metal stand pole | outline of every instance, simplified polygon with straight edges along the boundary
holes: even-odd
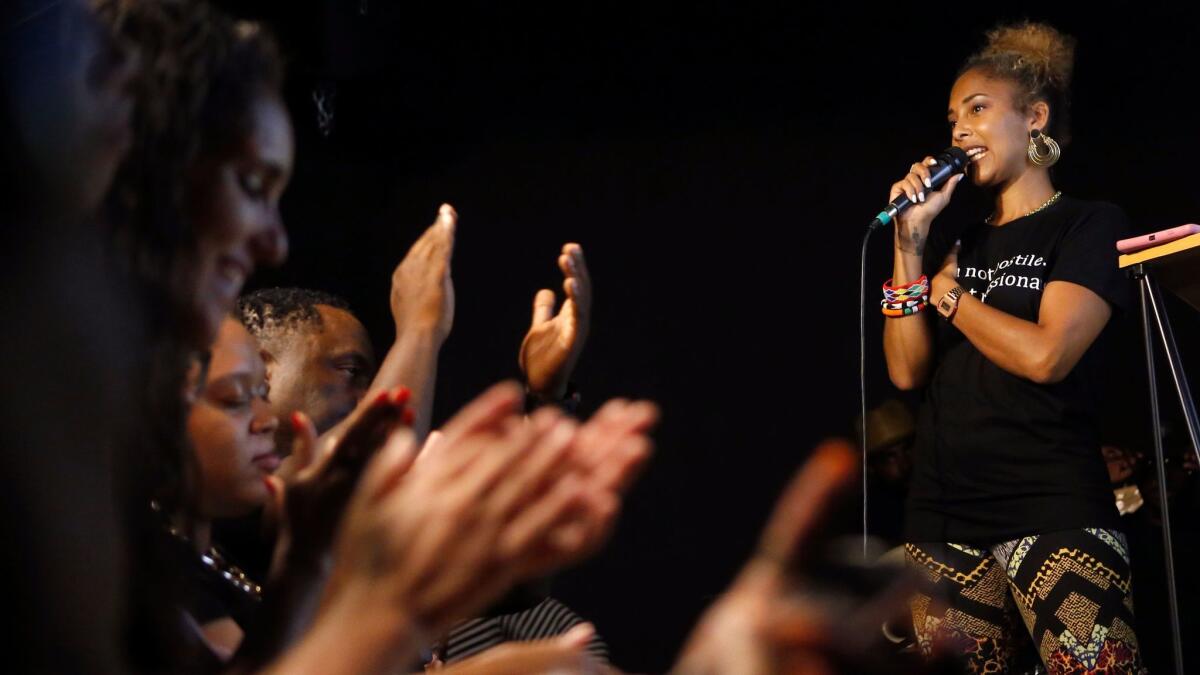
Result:
[[[1139,283],[1141,313],[1153,427],[1153,434],[1162,522],[1162,535],[1175,667],[1177,675],[1184,675],[1183,655],[1174,563],[1166,479],[1165,462],[1155,368],[1154,341],[1151,332],[1151,312],[1163,345],[1188,426],[1194,450],[1197,450],[1197,437],[1196,414],[1169,322],[1161,308],[1161,298],[1157,287],[1143,265],[1137,265],[1132,272]]]

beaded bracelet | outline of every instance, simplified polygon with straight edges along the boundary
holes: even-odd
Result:
[[[883,284],[883,293],[884,297],[881,303],[882,312],[885,316],[890,318],[906,316],[919,313],[928,307],[928,301],[929,283],[927,275],[921,275],[916,281],[900,286],[892,286],[892,278]]]
[[[917,314],[929,307],[928,302],[924,302],[914,306],[901,309],[892,309],[884,308],[882,311],[885,317],[894,318]]]
[[[929,289],[928,279],[926,275],[923,275],[914,282],[901,286],[892,286],[891,279],[884,283],[883,288],[884,297],[887,301],[892,302],[905,299],[910,299],[926,295]]]
[[[896,296],[912,295],[917,294],[922,290],[929,288],[924,283],[914,282],[914,283],[899,289],[890,288],[884,287],[884,295],[889,297]]]
[[[915,281],[899,286],[894,286],[892,283],[893,279],[888,279],[883,285],[884,291],[902,291],[916,285],[924,286],[928,284],[928,276],[923,274]]]
[[[886,300],[881,301],[881,307],[884,309],[903,309],[907,307],[911,307],[928,302],[928,296],[926,295],[917,298],[895,302],[890,302]]]

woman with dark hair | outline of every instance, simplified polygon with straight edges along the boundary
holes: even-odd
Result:
[[[267,403],[268,389],[265,367],[256,341],[238,321],[230,317],[222,323],[205,368],[197,368],[198,382],[196,397],[188,409],[187,430],[196,459],[197,471],[195,509],[188,519],[177,518],[171,525],[181,565],[187,571],[183,596],[183,609],[202,634],[205,644],[219,657],[227,661],[237,648],[261,598],[262,579],[250,578],[212,538],[212,520],[241,517],[263,507],[270,497],[267,479],[280,463],[273,435],[279,422]]]
[[[273,41],[254,24],[239,22],[201,3],[174,0],[166,2],[119,0],[99,8],[120,36],[139,47],[142,73],[134,82],[133,146],[110,194],[107,216],[120,252],[127,258],[133,274],[167,311],[161,318],[163,326],[192,348],[207,349],[247,278],[258,265],[279,265],[286,257],[287,239],[279,213],[279,201],[290,176],[294,152],[290,120],[281,96],[282,64]]]
[[[117,461],[121,509],[130,529],[130,620],[125,637],[134,667],[154,671],[187,662],[200,646],[180,625],[174,610],[180,586],[163,518],[187,520],[196,507],[194,458],[184,436],[188,368],[197,354],[208,350],[247,277],[259,265],[277,265],[285,258],[287,242],[277,208],[291,169],[293,149],[290,122],[281,97],[282,64],[270,37],[199,2],[113,0],[99,4],[98,13],[119,39],[138,48],[139,72],[132,82],[132,141],[126,161],[119,167],[103,212],[114,256],[147,320],[136,406],[141,427],[121,446],[126,454]],[[149,511],[153,501],[163,514]]]
[[[884,348],[891,380],[901,389],[926,387],[915,446],[915,463],[906,512],[906,548],[910,562],[926,571],[936,592],[915,598],[911,611],[919,643],[926,654],[955,654],[969,659],[973,672],[1005,672],[1028,634],[1050,672],[1137,672],[1140,662],[1132,615],[1129,556],[1099,450],[1097,396],[1104,374],[1100,355],[1105,327],[1131,300],[1116,261],[1115,242],[1129,230],[1126,218],[1116,206],[1068,197],[1055,189],[1050,170],[1069,138],[1067,100],[1075,42],[1047,25],[1027,23],[990,31],[986,47],[965,62],[950,93],[948,116],[953,143],[971,158],[967,179],[993,195],[994,212],[963,230],[958,241],[941,226],[930,227],[964,177],[956,177],[942,191],[929,191],[931,157],[917,164],[889,191],[892,199],[904,193],[915,201],[896,224],[894,278],[884,286]]]

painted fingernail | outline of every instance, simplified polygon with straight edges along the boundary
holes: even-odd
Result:
[[[263,483],[266,489],[271,496],[274,497],[276,493],[276,489],[274,484],[272,480],[267,477],[263,477]]]
[[[405,426],[412,426],[415,420],[415,414],[413,410],[409,408],[405,408],[402,414],[402,421]]]
[[[391,393],[391,392],[387,390],[384,391],[377,395],[375,400],[374,405],[378,406],[383,405],[388,405]]]
[[[294,411],[290,417],[290,422],[294,431],[299,432],[303,430],[304,426],[304,419],[302,413],[298,411]]]
[[[922,192],[918,194],[918,198],[921,203],[925,203],[925,194],[926,193]]]
[[[391,403],[395,405],[400,405],[405,403],[411,398],[411,391],[406,387],[401,386],[392,391]]]
[[[932,186],[930,178],[926,177],[925,179],[924,177],[924,185],[928,188],[932,188]]]

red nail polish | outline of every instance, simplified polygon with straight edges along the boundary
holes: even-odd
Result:
[[[264,476],[263,481],[264,485],[270,495],[274,497],[276,493],[276,489],[274,483],[268,478]]]
[[[415,418],[415,414],[412,409],[406,408],[403,413],[402,416],[403,423],[407,426],[412,426],[414,422]]]
[[[392,403],[395,405],[401,405],[407,403],[411,396],[411,393],[409,389],[401,386],[394,390],[392,398]]]
[[[378,406],[379,405],[385,405],[389,402],[391,391],[385,390],[377,396],[374,404]]]
[[[299,432],[303,431],[304,427],[304,420],[302,414],[298,411],[294,411],[289,418],[294,431]]]

